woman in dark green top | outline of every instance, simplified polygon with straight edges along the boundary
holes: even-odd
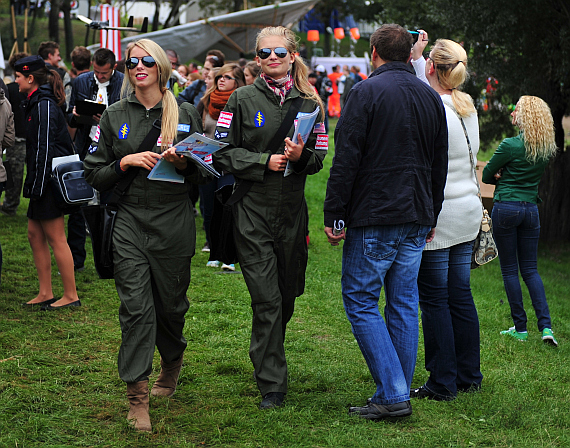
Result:
[[[511,310],[514,326],[500,333],[525,342],[528,336],[526,315],[523,305],[522,293],[518,275],[519,270],[528,289],[537,318],[538,329],[542,332],[542,340],[546,343],[557,346],[557,342],[552,333],[550,315],[543,284],[537,269],[537,253],[540,225],[537,204],[541,200],[538,196],[538,185],[549,160],[556,152],[553,121],[549,106],[540,97],[524,96],[519,99],[515,109],[511,114],[513,125],[519,126],[520,134],[516,137],[504,139],[483,171],[482,179],[484,183],[495,184],[494,205],[492,213],[493,231],[498,250],[504,284]]]

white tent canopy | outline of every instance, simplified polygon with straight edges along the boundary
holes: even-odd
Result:
[[[288,2],[280,3],[227,14],[193,22],[146,34],[127,37],[122,39],[122,49],[126,48],[126,44],[144,37],[152,40],[159,44],[163,49],[172,49],[177,52],[181,61],[192,59],[214,47],[223,51],[230,58],[234,58],[240,53],[252,53],[255,49],[255,38],[260,29],[269,26],[281,25],[290,28],[320,0],[295,0]]]

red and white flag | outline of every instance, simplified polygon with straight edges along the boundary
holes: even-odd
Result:
[[[121,50],[120,31],[116,30],[100,30],[100,43],[101,47],[110,49],[115,55],[117,60],[122,59]],[[111,6],[106,4],[101,4],[101,21],[109,21],[109,27],[120,27],[120,8]]]

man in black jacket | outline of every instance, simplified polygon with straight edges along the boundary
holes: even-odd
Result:
[[[101,115],[95,115],[91,117],[80,116],[76,110],[76,105],[79,100],[89,100],[110,105],[119,101],[124,75],[115,70],[116,64],[115,54],[110,50],[105,48],[100,48],[93,54],[93,72],[88,72],[81,74],[75,78],[71,94],[68,111],[68,123],[71,128],[77,128],[74,141],[76,151],[79,155],[81,160],[84,160],[87,151],[95,135]],[[83,270],[86,256],[85,247],[85,223],[80,212],[69,215],[68,226],[68,243],[73,256],[75,271]]]
[[[426,84],[418,80],[406,65],[412,45],[411,35],[401,26],[391,24],[380,27],[371,37],[372,62],[375,69],[369,79],[358,83],[352,88],[335,131],[335,155],[330,173],[324,207],[325,232],[331,244],[336,245],[344,238],[342,286],[344,306],[354,334],[378,389],[366,406],[350,408],[350,413],[369,419],[406,416],[412,413],[409,394],[415,366],[418,341],[418,301],[417,278],[423,248],[433,237],[438,215],[441,209],[447,172],[447,155],[448,141],[445,111],[439,95]],[[386,289],[385,321],[377,308],[381,287]]]

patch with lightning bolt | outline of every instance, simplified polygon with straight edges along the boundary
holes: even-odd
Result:
[[[255,126],[259,128],[260,127],[264,126],[265,122],[265,118],[263,114],[260,110],[258,110],[255,115]]]
[[[119,139],[126,139],[130,130],[130,129],[127,123],[124,123],[120,128],[118,134]]]

